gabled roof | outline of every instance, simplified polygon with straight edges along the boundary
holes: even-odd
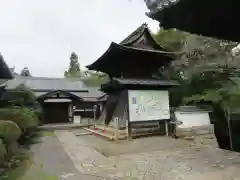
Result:
[[[54,90],[56,91],[52,91],[44,94],[38,97],[38,99],[44,99],[45,97],[49,97],[55,95],[64,95],[73,99],[78,100],[84,100],[82,98],[71,93],[65,91],[59,90]]]
[[[240,5],[238,0],[228,0],[230,1],[222,0],[161,0],[145,0],[146,4],[150,11],[147,14],[149,17],[160,22],[160,26],[161,26],[167,29],[171,28],[175,28],[184,31],[205,36],[213,37],[223,39],[235,41],[240,41],[240,26],[238,26],[238,19],[239,9]]]
[[[144,49],[164,51],[169,52],[169,50],[158,44],[156,42],[153,38],[149,29],[146,23],[144,23],[138,28],[122,41],[119,43],[120,45],[135,48],[140,48]]]

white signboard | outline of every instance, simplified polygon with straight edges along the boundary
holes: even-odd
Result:
[[[162,120],[170,119],[169,102],[169,98],[168,91],[158,90],[130,90],[128,91],[129,111],[129,120],[132,122],[141,121]]]

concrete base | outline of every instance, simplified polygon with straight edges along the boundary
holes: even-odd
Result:
[[[219,147],[214,133],[214,125],[206,125],[208,126],[203,126],[187,128],[176,128],[176,136],[179,138],[181,138],[194,141],[194,143],[199,144],[205,145],[209,145],[215,147]]]

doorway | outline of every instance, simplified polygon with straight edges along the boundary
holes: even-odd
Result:
[[[43,108],[44,118],[45,123],[68,123],[69,121],[69,109],[70,103],[62,102],[46,102],[43,104]]]

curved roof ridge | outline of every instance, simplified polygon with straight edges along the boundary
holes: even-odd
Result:
[[[125,45],[130,44],[139,39],[142,35],[147,27],[147,23],[143,23],[142,25],[135,30],[123,40],[118,44]],[[136,36],[137,35],[139,36]],[[134,37],[135,36],[137,37]],[[131,39],[132,38],[134,39]]]
[[[142,36],[146,35],[148,37],[146,37],[150,43],[151,45],[152,43],[153,47],[155,47],[154,49],[168,52],[171,51],[171,50],[165,47],[160,44],[157,43],[153,37],[151,32],[149,28],[148,29],[148,24],[146,23],[144,23],[139,27],[126,38],[118,44],[120,45],[129,47],[133,45],[132,44],[139,40]]]

